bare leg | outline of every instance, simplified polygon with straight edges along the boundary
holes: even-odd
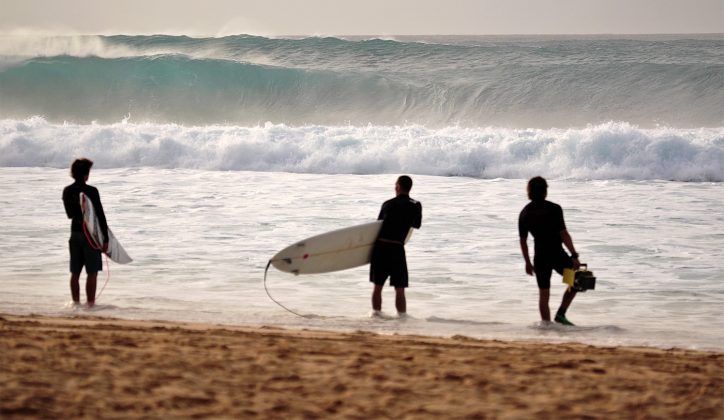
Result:
[[[577,293],[577,291],[576,291],[571,288],[567,289],[563,296],[561,304],[558,310],[558,313],[566,314],[565,313],[572,302]]]
[[[400,315],[406,313],[406,304],[405,289],[403,288],[395,288],[396,296],[396,300],[395,302],[397,311]]]
[[[539,289],[539,309],[541,316],[542,321],[550,321],[549,299],[550,289]]]
[[[373,310],[377,311],[381,311],[382,301],[382,296],[381,292],[383,287],[382,285],[374,285],[374,287],[372,295],[372,306]]]
[[[97,278],[97,272],[95,273],[88,273],[86,283],[86,287],[87,303],[89,307],[94,306],[95,301],[95,297]]]
[[[70,282],[70,287],[71,291],[72,299],[74,303],[79,304],[80,302],[80,290],[79,283],[80,273],[71,273]]]

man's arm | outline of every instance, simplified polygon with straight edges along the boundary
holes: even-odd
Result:
[[[416,217],[414,221],[412,227],[418,230],[421,226],[422,214],[422,207],[420,203],[418,201],[417,206],[417,208]]]
[[[525,270],[528,275],[533,275],[534,271],[534,267],[530,259],[528,245],[527,246],[528,228],[526,222],[527,216],[526,208],[519,214],[518,225],[518,229],[520,241],[520,245],[521,251],[525,261]]]
[[[560,232],[561,238],[563,243],[570,252],[571,253],[574,265],[573,269],[577,269],[581,266],[578,258],[578,254],[575,250],[572,239],[569,233],[565,229]]]
[[[520,243],[521,251],[525,261],[525,269],[527,274],[532,276],[534,272],[534,267],[530,260],[529,251],[527,243],[527,237],[520,237]]]
[[[385,204],[387,203],[383,203],[383,204],[380,209],[377,220],[384,220],[385,216]]]
[[[73,219],[73,215],[69,196],[70,194],[67,187],[63,190],[63,195],[62,197],[66,214],[69,219]]]

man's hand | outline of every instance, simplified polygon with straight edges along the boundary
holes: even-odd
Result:
[[[525,270],[528,275],[532,276],[534,273],[534,267],[530,262],[526,262]]]
[[[579,269],[581,264],[580,263],[578,258],[572,258],[573,265],[573,269],[576,270],[578,270]]]
[[[532,276],[534,272],[534,267],[531,261],[527,244],[527,238],[521,236],[520,241],[520,246],[523,257],[526,264],[525,269],[527,274]]]
[[[108,250],[109,243],[107,242],[106,241],[103,245],[102,250],[103,253],[106,253]]]

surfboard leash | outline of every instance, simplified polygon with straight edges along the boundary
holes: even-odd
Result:
[[[108,261],[108,257],[105,253],[104,255],[106,263],[106,267],[107,273],[106,280],[100,291],[98,293],[95,298],[96,302],[99,299],[102,293],[106,287],[110,279],[111,274],[110,269],[110,265]]]
[[[291,313],[297,316],[304,318],[310,318],[310,317],[298,313],[288,308],[273,298],[268,289],[267,284],[267,276],[268,270],[272,263],[272,260],[269,260],[264,273],[264,278],[263,282],[265,291],[268,297],[275,303],[282,308]]]

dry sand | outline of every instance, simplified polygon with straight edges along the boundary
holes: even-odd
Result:
[[[283,419],[290,418],[545,418],[651,418],[724,419],[724,353],[642,348],[607,348],[573,344],[485,341],[459,337],[447,339],[412,336],[384,336],[367,333],[343,333],[241,328],[159,322],[139,322],[87,317],[67,318],[4,315],[0,316],[0,413],[1,418],[149,418],[190,417]]]

